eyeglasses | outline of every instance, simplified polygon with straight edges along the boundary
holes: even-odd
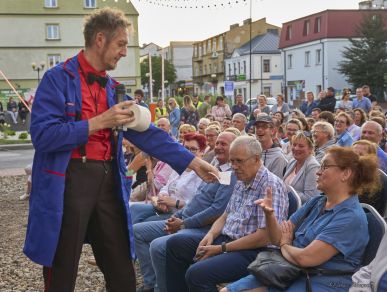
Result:
[[[322,163],[320,167],[320,171],[323,172],[329,168],[332,167],[337,167],[341,168],[341,166],[336,164],[328,164]]]
[[[186,149],[192,153],[195,153],[199,151],[199,149],[195,147],[189,147],[185,146]]]
[[[310,131],[313,136],[314,134],[323,132],[325,131],[319,130],[312,130]]]
[[[346,124],[346,121],[340,120],[335,120],[334,123],[337,124]]]
[[[245,159],[230,159],[230,163],[233,165],[241,165],[243,164],[250,159],[256,156],[257,155],[252,155],[254,156],[251,156]]]

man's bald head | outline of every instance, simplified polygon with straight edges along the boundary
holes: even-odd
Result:
[[[363,139],[379,144],[382,139],[383,135],[383,130],[381,126],[381,125],[374,121],[367,121],[362,125],[361,130],[361,139]]]

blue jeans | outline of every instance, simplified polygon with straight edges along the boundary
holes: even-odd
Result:
[[[183,291],[198,292],[218,292],[216,285],[220,283],[235,281],[247,275],[247,267],[256,257],[260,249],[244,250],[226,253],[217,255],[195,263],[193,261],[198,245],[202,238],[198,236],[181,234],[176,234],[167,241],[166,258],[166,272],[167,288],[168,292],[179,292]],[[214,241],[214,245],[219,244],[224,241],[227,242],[232,240],[228,237],[220,234]]]
[[[142,222],[156,221],[168,219],[172,214],[173,213],[161,213],[156,211],[152,204],[139,203],[135,203],[130,205],[130,211],[133,225],[134,224]]]
[[[167,235],[163,230],[165,225],[164,221],[155,221],[153,222],[147,222],[139,223],[134,225],[134,231],[136,252],[140,263],[140,267],[144,282],[144,286],[151,288],[154,287],[156,291],[167,291],[165,277],[166,279],[166,243],[168,239],[180,234],[194,235],[203,238],[209,228],[193,229],[185,229],[181,230],[176,234]]]

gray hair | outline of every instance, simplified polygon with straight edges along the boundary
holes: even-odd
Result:
[[[170,124],[170,123],[169,119],[165,118],[161,118],[157,120],[157,124],[161,121],[165,121],[169,126]]]
[[[207,118],[201,118],[198,123],[198,124],[203,123],[207,125],[208,127],[208,125],[210,122],[211,121]]]
[[[259,155],[260,158],[262,155],[262,148],[260,143],[256,138],[249,136],[241,136],[239,137],[238,137],[232,142],[230,146],[230,150],[235,148],[240,147],[244,148],[249,155],[250,156]]]
[[[315,123],[312,128],[315,130],[317,126],[318,127],[322,129],[322,131],[328,134],[328,138],[331,139],[334,137],[335,131],[333,127],[330,123],[323,121],[319,121]]]
[[[236,113],[234,114],[232,119],[242,119],[246,124],[247,120],[247,119],[245,115],[241,113]]]
[[[379,135],[383,133],[383,129],[381,125],[378,123],[374,121],[367,121],[362,125],[361,130],[363,130],[364,126],[368,124],[373,125],[375,128],[377,134]]]

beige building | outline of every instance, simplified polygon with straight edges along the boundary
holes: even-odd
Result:
[[[1,29],[0,48],[0,68],[16,88],[22,93],[30,91],[37,87],[38,80],[47,69],[61,62],[78,53],[84,47],[83,30],[83,17],[96,9],[108,6],[116,7],[124,11],[129,20],[133,24],[134,32],[128,43],[127,57],[122,59],[115,70],[110,72],[110,75],[127,86],[128,94],[140,85],[139,50],[137,28],[138,13],[132,4],[125,1],[104,0],[25,0],[21,1],[9,0],[0,0],[0,25]],[[0,77],[0,99],[7,99],[9,94],[13,95],[5,81]],[[36,64],[35,71],[32,67],[32,62]]]
[[[251,24],[251,39],[258,35],[261,35],[273,30],[279,33],[280,28],[266,22],[266,17],[251,23],[251,19],[246,19],[242,25],[234,24],[230,26],[230,30],[199,42],[195,42],[193,46],[193,56],[192,61],[193,65],[193,74],[194,92],[198,94],[224,94],[224,59],[231,57],[233,51],[250,41],[250,22]]]

